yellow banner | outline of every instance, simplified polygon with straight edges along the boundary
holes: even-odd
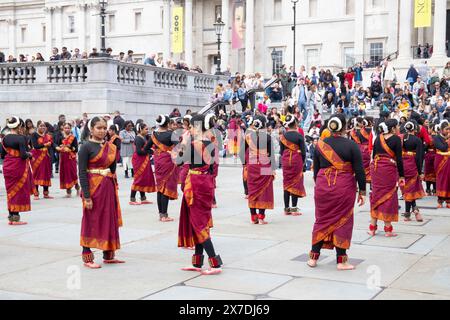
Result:
[[[183,47],[184,43],[183,38],[183,7],[174,7],[173,9],[172,24],[172,52],[175,53],[182,53],[183,51]]]
[[[414,8],[415,20],[415,28],[427,27],[431,27],[432,13],[432,0],[415,0]]]

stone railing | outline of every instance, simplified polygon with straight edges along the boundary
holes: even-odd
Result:
[[[47,84],[75,84],[104,83],[160,89],[174,89],[178,90],[202,93],[212,93],[218,82],[226,82],[227,78],[217,76],[155,67],[151,66],[125,63],[110,59],[90,59],[86,60],[62,61],[37,62],[29,63],[0,63],[0,85],[22,85],[26,84],[30,85]]]

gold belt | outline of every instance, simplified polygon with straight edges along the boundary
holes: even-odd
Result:
[[[450,151],[445,152],[439,151],[437,151],[438,156],[439,155],[446,156],[450,156]]]
[[[195,170],[189,170],[189,174],[196,175],[205,175],[209,173],[207,172],[203,172]]]
[[[408,155],[406,156],[416,156],[416,152],[413,152],[409,151],[407,152],[403,152],[402,155],[404,156]]]
[[[108,167],[108,169],[91,169],[86,171],[89,173],[94,174],[98,174],[104,176],[104,177],[112,175],[111,171]]]

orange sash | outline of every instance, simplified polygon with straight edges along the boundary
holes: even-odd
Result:
[[[157,147],[157,148],[163,152],[169,152],[173,150],[174,146],[170,146],[170,147],[165,145],[158,140],[155,135],[152,135],[151,138],[153,142]]]
[[[383,134],[380,135],[380,139],[381,145],[382,147],[391,158],[395,159],[395,154],[388,146]]]

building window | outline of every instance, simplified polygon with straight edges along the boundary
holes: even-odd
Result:
[[[42,25],[42,42],[46,42],[46,25]]]
[[[347,68],[351,67],[355,65],[355,58],[354,51],[354,47],[345,47],[343,48],[344,64],[345,68]]]
[[[318,9],[318,0],[310,0],[309,3],[309,17],[317,17]]]
[[[317,67],[319,64],[319,49],[307,49],[306,52],[306,70],[310,70],[313,66]]]
[[[283,64],[283,50],[274,48],[270,51],[272,62],[273,67],[272,72],[272,74],[278,74]]]
[[[355,13],[355,0],[346,0],[345,5],[345,14],[348,16],[353,16]]]
[[[21,43],[25,43],[26,42],[26,38],[27,28],[26,26],[22,26],[21,29]]]
[[[216,5],[215,8],[215,20],[213,21],[217,21],[220,16],[223,22],[224,18],[222,16],[222,6],[220,5]]]
[[[140,12],[135,12],[135,30],[137,31],[141,29],[142,13]]]
[[[75,17],[73,16],[68,16],[68,27],[69,33],[75,33]]]
[[[110,32],[114,32],[115,30],[115,15],[112,14],[108,16],[108,31]]]
[[[384,55],[383,48],[383,43],[379,42],[375,42],[377,43],[370,43],[370,50],[369,54],[370,58],[369,65],[373,67],[380,64],[380,63],[383,59],[383,53]]]
[[[274,0],[274,5],[273,14],[274,12],[273,20],[276,21],[282,20],[282,0]]]

